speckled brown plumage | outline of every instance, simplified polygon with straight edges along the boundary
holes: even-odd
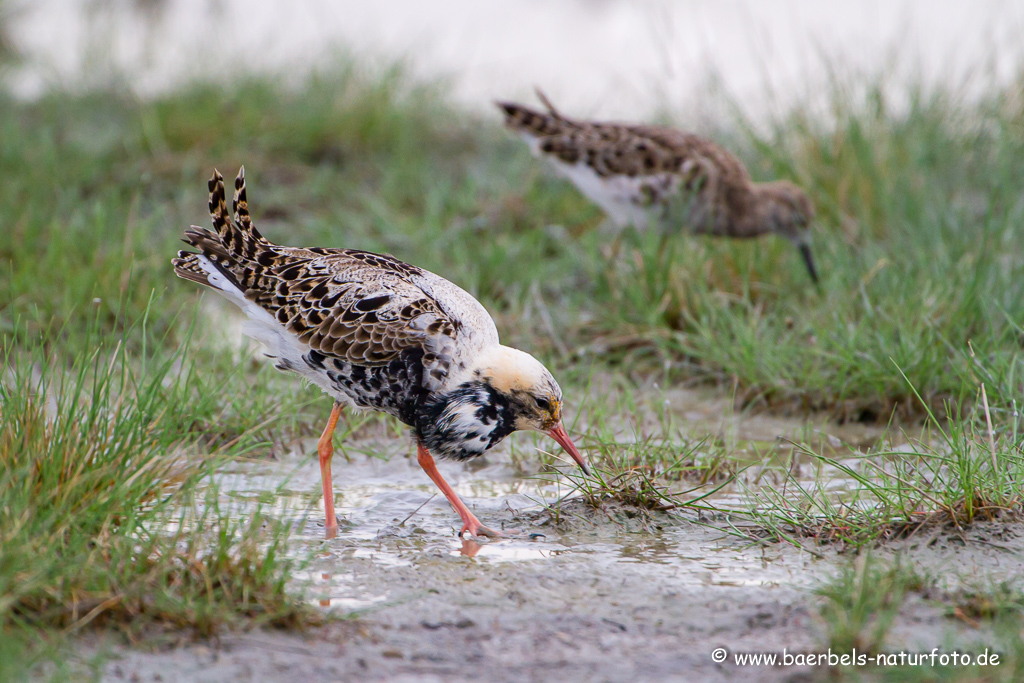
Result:
[[[199,251],[180,251],[173,262],[177,276],[212,288],[240,307],[249,319],[245,332],[265,345],[278,368],[301,375],[333,397],[337,403],[319,445],[329,537],[335,528],[330,468],[331,438],[342,405],[385,411],[413,428],[419,448],[419,462],[463,518],[463,531],[493,533],[481,526],[436,470],[430,453],[458,460],[477,457],[517,429],[535,429],[550,434],[584,467],[584,461],[561,425],[561,390],[544,366],[526,353],[500,345],[492,318],[472,296],[444,278],[390,256],[352,249],[286,247],[269,242],[255,227],[249,214],[243,169],[236,180],[232,211],[228,210],[223,179],[217,171],[209,182],[212,230],[194,226],[186,231],[184,241]]]
[[[551,161],[555,168],[602,208],[616,224],[646,228],[652,221],[669,226],[684,224],[693,232],[745,239],[773,232],[798,245],[812,279],[818,281],[808,245],[808,227],[815,210],[804,192],[788,181],[754,183],[743,164],[724,148],[697,135],[662,126],[635,124],[579,121],[563,116],[538,92],[548,111],[543,112],[510,102],[497,103],[504,113],[506,126],[522,135],[536,155]]]
[[[415,350],[431,389],[437,389],[447,378],[463,324],[458,314],[468,316],[478,327],[469,333],[496,342],[497,337],[488,315],[468,294],[428,272],[388,256],[353,249],[297,248],[275,245],[266,240],[252,224],[248,211],[243,171],[237,179],[233,204],[237,219],[232,221],[226,207],[223,180],[218,173],[210,182],[210,207],[214,231],[192,226],[184,240],[201,251],[243,294],[246,299],[262,309],[303,345],[329,359],[368,369],[387,365],[411,350]],[[197,254],[182,251],[174,262],[177,274],[206,285],[203,269],[196,263]],[[452,295],[451,307],[462,311],[447,311],[424,287]],[[364,395],[350,397],[366,408]]]

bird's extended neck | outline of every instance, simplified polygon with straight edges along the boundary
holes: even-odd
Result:
[[[464,382],[452,391],[432,397],[422,404],[417,414],[415,427],[417,439],[432,453],[438,457],[457,460],[467,460],[479,456],[516,430],[516,415],[509,399],[497,390],[486,380],[474,379]]]

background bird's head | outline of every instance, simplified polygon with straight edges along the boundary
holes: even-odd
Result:
[[[802,241],[814,217],[814,207],[804,191],[789,181],[776,181],[757,185],[759,199],[759,218],[774,232],[795,242]]]
[[[818,277],[810,249],[810,225],[814,218],[815,213],[813,205],[804,191],[789,181],[775,181],[757,185],[757,220],[771,232],[787,239],[798,247],[805,265],[812,280],[818,285]]]

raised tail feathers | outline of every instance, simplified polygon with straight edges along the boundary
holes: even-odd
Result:
[[[563,121],[567,121],[556,108],[539,86],[535,86],[535,94],[548,111],[549,115]]]
[[[574,122],[561,115],[543,92],[538,87],[535,92],[548,112],[542,112],[517,103],[498,101],[494,102],[505,113],[505,123],[510,129],[526,133],[538,137],[542,137],[561,134],[578,127]]]
[[[213,226],[225,248],[231,253],[246,259],[254,258],[260,246],[272,246],[253,225],[248,209],[243,165],[235,181],[235,191],[232,204],[234,220],[228,210],[223,176],[215,169],[212,178],[208,181],[209,193],[209,208]]]
[[[209,210],[215,231],[223,238],[229,238],[232,224],[231,216],[226,205],[226,198],[223,177],[215,168],[213,174],[208,182],[209,194]]]
[[[244,166],[241,166],[235,181],[235,191],[232,204],[232,209],[236,220],[243,230],[247,239],[246,249],[254,254],[257,246],[273,246],[262,235],[252,222],[248,208],[246,195],[245,172]],[[251,253],[247,258],[253,258]]]
[[[243,166],[235,182],[235,192],[232,204],[234,220],[227,207],[223,176],[215,170],[209,182],[209,208],[214,230],[193,226],[185,232],[183,241],[199,250],[199,253],[181,250],[172,263],[178,276],[191,281],[212,286],[205,264],[211,264],[234,285],[244,289],[249,286],[265,267],[260,258],[264,252],[273,252],[273,245],[260,234],[253,224],[248,210]]]

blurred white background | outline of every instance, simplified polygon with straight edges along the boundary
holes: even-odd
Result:
[[[700,98],[713,84],[752,111],[785,106],[794,97],[810,102],[834,65],[845,71],[889,71],[894,83],[918,78],[928,83],[943,81],[971,87],[1012,78],[1020,63],[1024,18],[1024,2],[932,0],[736,0],[729,2],[650,0],[523,0],[503,3],[474,0],[405,0],[350,2],[324,0],[42,0],[31,3],[9,0],[6,5],[12,37],[26,59],[8,81],[18,94],[29,97],[52,85],[92,85],[120,81],[141,94],[157,92],[191,79],[225,80],[246,69],[300,76],[349,52],[373,65],[403,60],[416,77],[446,79],[456,100],[473,108],[489,107],[494,98],[532,98],[532,86],[539,85],[567,111],[580,116],[638,117],[657,109],[702,114]]]

